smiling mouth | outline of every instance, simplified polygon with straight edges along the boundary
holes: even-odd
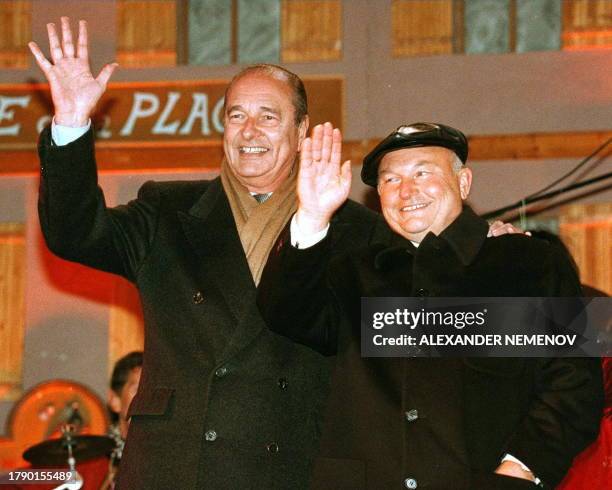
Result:
[[[425,208],[430,204],[428,203],[416,203],[418,204],[414,204],[407,206],[402,207],[401,210],[403,212],[409,212]]]
[[[268,151],[268,149],[263,147],[254,147],[240,146],[238,151],[242,154],[260,154],[264,153]]]

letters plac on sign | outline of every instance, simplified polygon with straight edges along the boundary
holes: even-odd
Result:
[[[153,142],[219,140],[223,131],[223,96],[228,80],[215,81],[147,82],[127,82],[111,83],[99,104],[94,120],[98,141],[133,143],[137,145]],[[0,85],[0,148],[34,147],[39,133],[51,120],[52,105],[46,84],[22,84],[18,85]],[[311,125],[330,120],[335,126],[343,128],[343,79],[338,77],[305,79],[309,100]]]

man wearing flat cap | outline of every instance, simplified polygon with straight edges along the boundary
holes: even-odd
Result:
[[[472,182],[472,171],[465,166],[469,148],[464,133],[442,124],[418,123],[399,127],[364,158],[362,181],[378,189],[384,218],[395,234],[390,244],[373,245],[339,256],[330,256],[337,231],[329,219],[347,197],[350,184],[349,162],[340,163],[341,138],[335,135],[314,151],[310,139],[304,141],[298,180],[299,206],[293,221],[302,236],[320,233],[325,238],[305,249],[292,237],[274,252],[264,272],[259,293],[259,306],[271,329],[330,357],[334,369],[319,454],[313,473],[312,489],[488,489],[553,488],[563,477],[576,454],[596,437],[602,404],[601,373],[596,358],[362,358],[360,351],[360,297],[568,297],[580,295],[580,283],[571,265],[545,242],[522,235],[487,236],[488,225],[465,204]]]

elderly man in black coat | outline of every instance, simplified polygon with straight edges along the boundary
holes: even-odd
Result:
[[[328,220],[345,199],[351,182],[348,163],[340,165],[340,134],[329,129],[325,138],[304,141],[298,180],[299,204],[294,226],[304,237],[313,232],[327,236],[313,246],[303,247],[292,235],[268,262],[259,291],[260,308],[272,330],[324,354],[334,356],[335,366],[319,455],[314,469],[313,489],[479,489],[552,487],[562,479],[574,456],[596,436],[602,405],[602,383],[598,360],[582,358],[450,358],[434,359],[362,358],[360,354],[360,298],[380,296],[564,297],[580,295],[580,283],[570,263],[545,242],[517,234],[487,238],[488,225],[463,203],[469,193],[473,176],[465,164],[469,148],[462,132],[441,124],[418,123],[398,128],[365,158],[362,176],[365,183],[377,187],[385,219],[395,234],[390,244],[370,245],[335,258],[330,253],[337,229]]]

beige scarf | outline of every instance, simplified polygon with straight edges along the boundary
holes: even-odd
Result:
[[[238,180],[230,169],[227,161],[223,159],[221,170],[221,179],[223,187],[229,201],[238,232],[255,284],[258,285],[269,254],[279,235],[297,208],[296,188],[297,166],[284,183],[276,190],[268,200],[260,204]]]

